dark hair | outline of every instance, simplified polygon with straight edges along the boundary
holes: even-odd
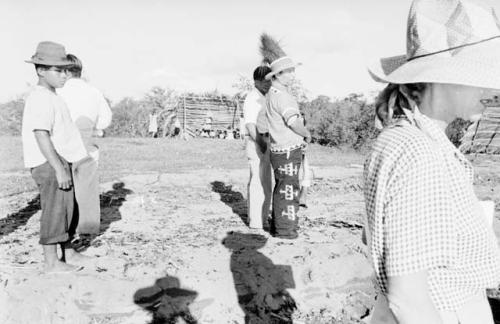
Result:
[[[389,107],[389,101],[392,95],[394,97],[393,116],[403,116],[404,114],[403,109],[413,110],[413,107],[420,104],[419,99],[419,94],[422,94],[428,84],[424,83],[413,83],[411,84],[388,84],[380,93],[375,103],[376,113],[378,117],[381,121],[388,122],[387,118],[389,117],[388,111]]]
[[[45,70],[49,70],[52,66],[40,64],[34,64],[35,70],[38,76],[38,70],[39,68]]]
[[[256,81],[264,81],[267,74],[271,72],[271,68],[267,66],[263,65],[261,65],[254,70],[253,75],[253,79]]]
[[[70,63],[67,68],[69,72],[71,72],[73,76],[79,78],[81,77],[82,65],[81,60],[73,54],[67,54],[67,59]]]

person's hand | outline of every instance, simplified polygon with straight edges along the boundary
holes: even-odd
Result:
[[[64,190],[68,190],[71,189],[72,185],[71,170],[70,170],[68,165],[64,165],[66,166],[56,169],[56,178],[60,189]]]
[[[267,148],[267,144],[265,142],[261,142],[259,145],[259,146],[261,153],[265,154],[264,153],[266,152]]]
[[[267,143],[259,136],[258,140],[257,141],[258,146],[261,152],[262,153],[264,154],[266,152],[267,148]]]

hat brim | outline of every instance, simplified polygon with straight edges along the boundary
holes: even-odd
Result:
[[[403,55],[381,59],[376,64],[371,64],[368,68],[370,74],[375,81],[385,83],[403,84],[416,83],[441,83],[456,84],[486,88],[496,89],[500,89],[500,40],[496,39],[465,47],[453,56],[439,54],[418,58],[407,62],[406,55]]]
[[[279,69],[280,70],[270,72],[265,76],[265,80],[269,80],[275,75],[285,70],[290,68],[294,68],[298,67],[302,65],[303,64],[299,62],[297,63],[292,64],[294,65],[283,67],[285,68]]]
[[[34,59],[30,60],[25,60],[26,63],[43,65],[48,66],[66,66],[71,65],[71,62],[67,60],[60,60],[46,61],[42,61]]]

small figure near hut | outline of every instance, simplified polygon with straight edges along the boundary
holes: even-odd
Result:
[[[149,116],[149,122],[148,133],[152,138],[157,137],[158,127],[158,116],[156,110],[153,110],[151,114]]]
[[[202,127],[202,131],[201,136],[204,137],[213,137],[216,135],[212,136],[212,126],[213,120],[212,116],[207,116]]]
[[[181,135],[181,124],[179,119],[176,114],[174,117],[173,130],[170,134],[171,134],[171,137],[180,137]]]

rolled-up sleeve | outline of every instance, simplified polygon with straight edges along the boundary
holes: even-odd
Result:
[[[251,123],[256,124],[257,124],[258,114],[262,107],[260,103],[259,104],[259,99],[255,92],[253,91],[249,92],[245,99],[243,107],[244,120],[244,124],[246,125]]]
[[[100,95],[99,102],[99,106],[97,123],[95,128],[98,129],[104,129],[108,127],[111,123],[112,117],[112,112],[107,101],[106,100],[103,95]]]
[[[297,102],[289,95],[284,93],[280,95],[276,106],[277,110],[282,117],[284,121],[289,126],[296,118],[300,116],[299,108]]]
[[[26,103],[25,113],[29,114],[27,122],[31,131],[38,130],[48,130],[51,134],[54,124],[54,118],[55,114],[54,110],[54,106],[49,97],[42,95],[34,96],[29,98],[31,99]]]

